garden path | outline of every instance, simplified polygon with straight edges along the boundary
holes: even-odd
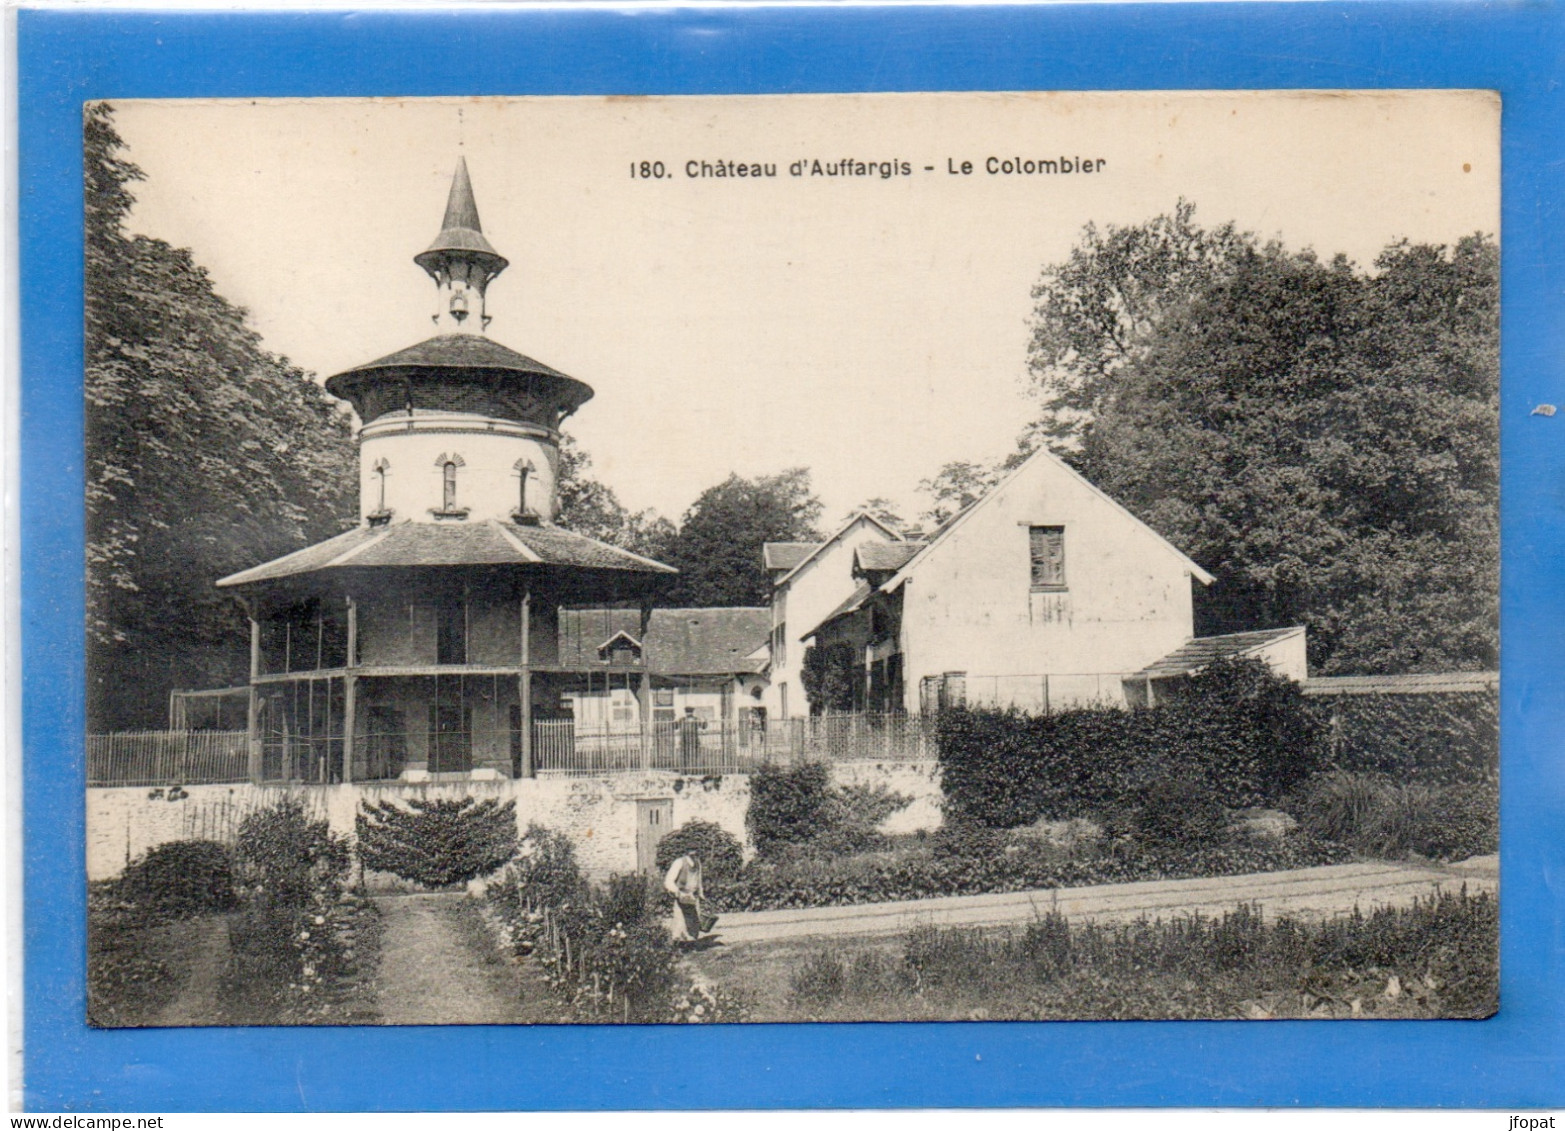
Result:
[[[717,940],[728,947],[816,937],[849,937],[899,934],[919,925],[982,927],[1024,923],[1052,909],[1078,920],[1117,921],[1195,915],[1217,916],[1241,904],[1258,904],[1267,916],[1285,912],[1301,916],[1323,916],[1384,906],[1406,906],[1439,890],[1455,891],[1465,884],[1470,894],[1498,889],[1498,858],[1491,855],[1452,865],[1371,862],[1313,867],[1282,872],[923,899],[852,906],[724,914],[716,928]]]
[[[228,916],[210,915],[176,922],[170,925],[167,946],[167,954],[188,957],[188,969],[176,995],[158,1014],[151,1024],[160,1027],[222,1025],[220,989],[229,954]]]
[[[440,893],[379,896],[376,900],[382,919],[381,953],[377,979],[377,1008],[383,1023],[399,1025],[440,1024],[509,1024],[548,1022],[548,1001],[534,988],[529,992],[516,965],[505,958],[487,933],[475,902],[460,893]]]

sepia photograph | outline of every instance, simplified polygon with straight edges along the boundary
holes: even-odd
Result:
[[[1499,364],[1500,100],[1493,92],[1437,89],[376,99],[115,100],[84,105],[85,296],[87,1023],[95,1028],[916,1021],[1485,1019],[1499,1001]]]

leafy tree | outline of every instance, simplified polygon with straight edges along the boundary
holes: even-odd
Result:
[[[931,506],[919,516],[933,532],[948,522],[974,503],[998,481],[1002,472],[1000,468],[988,468],[970,461],[954,461],[944,465],[934,477],[920,482],[919,491],[931,499]]]
[[[240,309],[223,299],[189,251],[124,231],[140,170],[126,159],[108,104],[89,105],[84,120],[86,219],[86,372],[88,692],[89,725],[96,729],[160,725],[170,689],[241,682],[248,671],[245,619],[231,598],[213,589],[214,580],[336,533],[354,519],[355,454],[348,419],[305,372],[265,350]]]
[[[1113,374],[1113,396],[1100,398],[1079,459],[1086,474],[1218,576],[1199,607],[1205,632],[1305,622],[1311,629],[1311,663],[1324,672],[1405,671],[1492,667],[1496,661],[1498,508],[1498,252],[1492,239],[1474,235],[1451,247],[1395,245],[1378,257],[1373,274],[1274,246],[1244,250],[1226,275],[1165,316],[1137,359]]]
[[[682,571],[665,601],[671,607],[757,606],[769,603],[772,587],[763,567],[762,546],[767,541],[808,541],[820,538],[816,528],[823,506],[811,489],[808,469],[796,468],[749,480],[732,473],[725,481],[702,492],[686,513],[675,537],[668,542],[662,560]]]
[[[1043,441],[1064,452],[1075,451],[1094,418],[1113,401],[1118,389],[1116,374],[1144,356],[1162,323],[1210,285],[1230,273],[1236,256],[1253,246],[1253,237],[1238,233],[1230,222],[1208,231],[1195,222],[1195,205],[1181,198],[1171,213],[1137,225],[1098,227],[1089,223],[1066,262],[1045,268],[1031,295],[1035,303],[1028,362],[1035,390],[1044,411],[1021,440],[1024,453]]]
[[[843,516],[843,524],[850,517],[866,512],[892,529],[905,537],[919,537],[919,529],[903,518],[896,504],[887,498],[877,496],[866,500]]]

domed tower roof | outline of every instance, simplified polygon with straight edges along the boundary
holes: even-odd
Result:
[[[351,402],[364,425],[392,413],[427,411],[466,412],[492,418],[540,424],[554,428],[595,394],[589,385],[478,334],[441,334],[379,359],[332,376],[324,383],[329,394]]]

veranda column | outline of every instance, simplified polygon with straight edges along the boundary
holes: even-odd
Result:
[[[655,739],[652,716],[651,674],[643,670],[639,677],[637,696],[640,710],[641,730],[641,769],[646,770],[653,768],[653,754]],[[643,653],[643,663],[645,663],[645,653]]]
[[[357,607],[352,597],[347,596],[347,621],[346,666],[348,670],[344,678],[344,699],[342,760],[342,782],[347,784],[353,781],[353,761],[355,750],[356,704],[357,675],[352,671],[357,665]]]
[[[259,698],[257,682],[261,673],[261,639],[258,612],[252,603],[249,616],[250,632],[250,676],[247,709],[247,772],[252,783],[260,784],[263,770],[262,748],[258,731],[259,717]]]
[[[530,778],[535,776],[531,683],[532,675],[530,663],[530,633],[531,593],[529,588],[523,592],[520,610],[520,668],[518,678],[519,707],[521,734],[521,776]]]

